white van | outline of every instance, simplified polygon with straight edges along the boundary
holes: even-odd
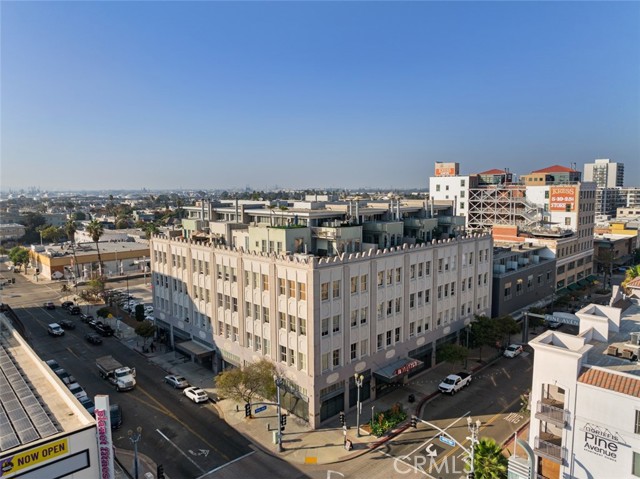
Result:
[[[65,333],[61,326],[57,323],[50,323],[47,328],[48,334],[52,336],[61,336]]]

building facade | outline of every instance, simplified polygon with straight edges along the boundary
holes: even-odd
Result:
[[[613,162],[609,159],[597,159],[592,163],[586,163],[584,166],[584,181],[591,182],[595,182],[598,188],[608,188],[623,187],[624,179],[624,164],[622,163]]]
[[[340,412],[355,406],[356,392],[353,376],[357,372],[365,377],[361,398],[365,400],[383,395],[395,384],[432,365],[439,345],[457,340],[459,332],[477,314],[489,315],[492,283],[492,238],[488,235],[468,236],[419,244],[402,243],[386,248],[369,247],[353,251],[324,257],[304,252],[304,245],[311,241],[309,228],[249,226],[244,233],[237,232],[236,243],[250,248],[222,246],[214,242],[154,237],[151,242],[155,318],[158,326],[178,349],[189,352],[217,371],[229,366],[239,367],[265,357],[281,365],[286,381],[285,407],[315,427]],[[351,240],[352,235],[333,231],[326,240]],[[313,231],[316,241],[330,231]]]
[[[534,351],[533,378],[530,399],[531,411],[529,441],[535,455],[536,477],[554,479],[569,477],[578,479],[603,478],[629,478],[640,477],[640,372],[637,361],[640,342],[640,306],[634,304],[626,310],[608,306],[590,305],[575,313],[579,319],[579,332],[577,336],[549,330],[529,343]]]

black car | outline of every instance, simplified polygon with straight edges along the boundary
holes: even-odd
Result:
[[[70,307],[75,305],[73,301],[63,301],[61,307],[64,309],[68,309]]]
[[[122,424],[122,410],[119,404],[110,404],[110,413],[111,429],[118,429]]]
[[[95,328],[96,332],[105,337],[112,336],[113,336],[115,332],[112,327],[106,324],[100,323]]]
[[[88,314],[81,313],[80,316],[80,320],[85,323],[90,323],[88,322],[94,319],[92,315]]]
[[[74,322],[70,320],[59,320],[58,323],[62,328],[66,330],[75,329],[76,326]]]
[[[102,321],[92,318],[92,319],[87,322],[87,323],[92,329],[96,329],[97,326],[103,324]]]
[[[44,308],[50,310],[54,310],[55,308],[55,304],[53,302],[49,301],[44,303]]]
[[[96,345],[98,345],[102,343],[102,339],[99,335],[92,333],[88,333],[83,337],[90,343]]]
[[[79,306],[70,306],[68,309],[68,313],[71,315],[77,315],[81,314],[81,310]]]

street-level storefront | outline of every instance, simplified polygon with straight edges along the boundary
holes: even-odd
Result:
[[[412,369],[409,373],[409,377],[413,377],[418,374],[426,370],[431,368],[432,364],[433,348],[433,343],[429,343],[408,352],[408,355],[410,358],[420,360],[422,364]]]
[[[205,368],[212,369],[213,365],[213,358],[215,355],[215,350],[212,346],[201,343],[194,339],[177,342],[175,344],[176,349],[181,352],[190,356],[192,361],[195,362]]]
[[[406,383],[411,371],[422,366],[423,362],[417,359],[409,358],[403,358],[397,360],[390,364],[374,372],[374,376],[376,380],[375,386],[376,394],[376,399],[396,389],[400,386]]]
[[[341,381],[325,388],[320,391],[320,420],[321,422],[338,414],[344,410],[345,381]]]

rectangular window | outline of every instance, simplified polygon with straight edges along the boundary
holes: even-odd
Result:
[[[409,300],[410,309],[413,309],[415,306],[415,293],[411,293],[410,296],[410,302]]]
[[[282,312],[279,312],[279,328],[282,329],[287,329],[286,320],[286,313]]]
[[[402,268],[396,268],[396,283],[400,283],[401,281],[402,272]]]
[[[269,290],[269,286],[268,275],[264,274],[262,274],[262,287],[263,291],[267,291]]]
[[[358,277],[356,276],[350,278],[350,290],[351,294],[353,294],[357,293],[358,283]]]
[[[298,283],[299,299],[303,301],[306,301],[306,283]]]
[[[285,346],[280,346],[280,355],[279,360],[286,363],[287,361],[287,347]]]
[[[378,351],[382,349],[383,347],[383,334],[378,334],[377,337],[377,349]]]
[[[352,343],[350,346],[350,358],[351,360],[355,360],[357,357],[357,343]]]
[[[395,341],[396,343],[400,341],[401,328],[399,327],[398,326],[395,330]]]
[[[423,263],[419,263],[418,266],[418,277],[423,277]]]
[[[322,318],[321,323],[321,335],[323,336],[327,336],[329,333],[329,318]]]
[[[289,293],[289,297],[293,298],[297,298],[296,289],[296,282],[292,280],[290,280],[288,281]]]
[[[438,286],[437,292],[437,296],[438,300],[442,299],[442,286]]]
[[[238,299],[234,297],[232,299],[232,310],[233,312],[237,312],[238,310]]]
[[[411,265],[410,266],[410,279],[414,279],[416,276],[416,266],[417,265],[413,264]]]
[[[392,339],[392,331],[387,331],[386,334],[386,344],[387,346],[391,345]]]
[[[351,327],[353,327],[357,326],[358,322],[358,310],[352,310],[350,316],[350,323]]]
[[[246,335],[246,347],[251,348],[252,350],[253,346],[253,339],[252,341],[253,336],[252,334],[247,332]]]
[[[340,331],[340,327],[341,317],[340,315],[335,315],[334,317],[333,315],[332,326],[332,330],[335,334],[336,333]]]
[[[409,338],[412,338],[415,334],[415,322],[410,322],[409,325]]]
[[[280,278],[278,279],[279,291],[279,295],[285,295],[286,289],[286,283],[284,278]]]
[[[396,313],[400,313],[401,311],[401,298],[396,298],[395,301],[395,311]]]
[[[387,309],[386,313],[388,317],[389,316],[392,314],[393,306],[393,302],[394,301],[391,300],[387,301]]]
[[[324,301],[328,300],[329,298],[329,283],[327,282],[323,282],[325,283],[321,283],[321,300]]]
[[[368,307],[362,307],[360,311],[360,324],[366,324],[368,319]]]
[[[637,477],[640,477],[640,453],[634,451],[633,453],[632,466],[632,474]]]
[[[368,355],[368,339],[363,339],[365,340],[361,340],[360,345],[360,357],[364,357],[364,356]]]
[[[362,292],[366,292],[368,289],[368,275],[365,274],[360,277],[360,291]]]
[[[298,366],[300,370],[306,370],[306,356],[304,353],[300,352],[298,352]]]
[[[438,262],[438,272],[443,272],[443,259],[439,259]]]
[[[634,433],[636,434],[640,434],[640,410],[636,410],[635,413]]]
[[[452,282],[450,285],[451,292],[451,296],[455,296],[455,282]]]
[[[389,269],[391,270],[387,270],[387,285],[392,285],[393,283],[393,270]]]
[[[430,303],[430,289],[426,289],[428,290],[425,290],[425,303]]]
[[[379,287],[383,286],[384,280],[384,273],[385,272],[381,271],[377,273],[377,279],[378,277],[377,283]]]
[[[377,319],[379,320],[383,318],[384,316],[384,303],[379,303],[377,307]]]
[[[339,367],[341,358],[340,359],[341,353],[341,349],[337,348],[339,349],[334,350],[332,356],[332,366],[335,367]]]
[[[323,353],[321,357],[321,368],[323,372],[329,370],[329,358],[330,354],[328,353]]]
[[[422,306],[423,304],[423,291],[419,291],[417,294],[417,303],[418,307]]]
[[[339,280],[335,281],[333,281],[333,298],[340,298],[341,294],[341,281]]]
[[[253,313],[253,318],[256,319],[260,319],[261,317],[260,313],[261,311],[261,307],[258,305],[254,305],[253,308],[254,312]]]
[[[302,335],[306,335],[306,319],[302,318],[298,318],[299,326],[299,334]]]
[[[262,307],[263,316],[263,320],[265,323],[269,323],[269,309],[266,307]]]
[[[291,315],[288,315],[288,317],[289,331],[294,332],[296,332],[296,317]]]
[[[259,336],[255,336],[255,351],[261,351],[262,349],[262,338]]]
[[[430,275],[431,265],[431,261],[427,261],[425,264],[425,273],[428,277]]]

